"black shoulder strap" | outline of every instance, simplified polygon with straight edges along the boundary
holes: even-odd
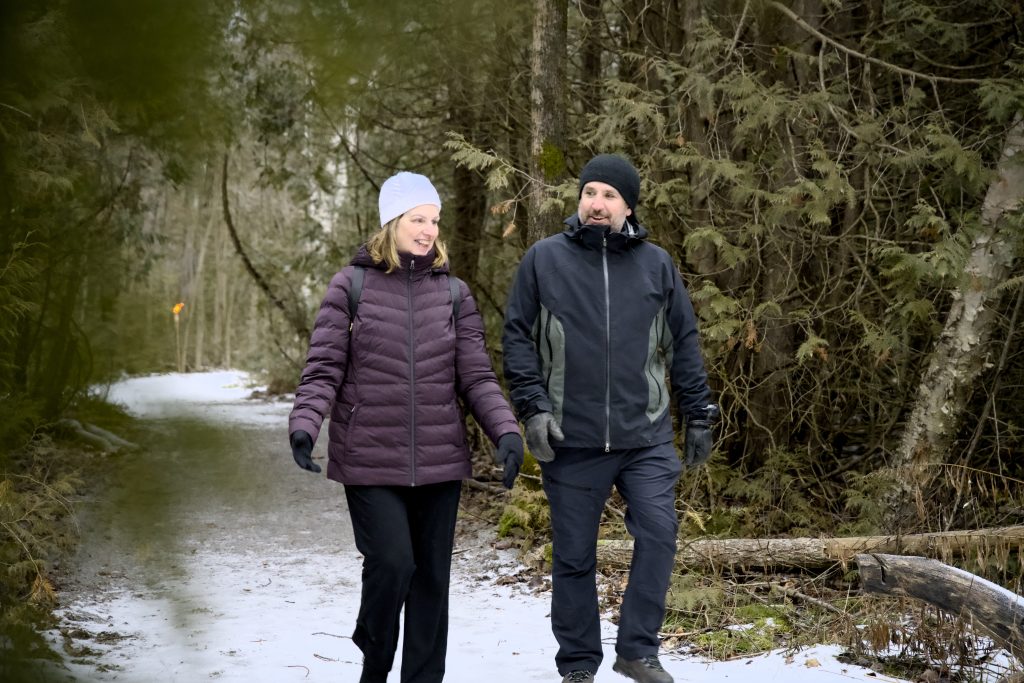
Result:
[[[459,315],[459,311],[461,300],[460,282],[459,278],[452,276],[448,276],[449,288],[450,288],[452,303],[453,319],[457,322]]]
[[[358,309],[359,300],[361,295],[366,268],[363,266],[355,266],[348,292],[349,315],[350,319],[349,330],[351,333]]]

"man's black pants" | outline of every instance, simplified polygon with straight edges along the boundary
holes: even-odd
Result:
[[[444,675],[447,642],[450,566],[461,485],[461,480],[415,487],[345,485],[345,489],[357,548],[364,556],[361,601],[353,640],[365,655],[361,683],[384,683],[392,666],[398,643],[400,613],[405,609],[401,683],[440,683]]]
[[[601,515],[613,484],[627,503],[626,527],[635,540],[628,585],[622,601],[615,652],[627,660],[657,653],[660,643],[658,634],[663,622],[666,596],[674,561],[678,523],[675,507],[675,486],[682,467],[672,443],[647,448],[606,453],[600,449],[555,449],[555,461],[542,464],[544,489],[550,504],[553,536],[552,597],[552,629],[560,646],[555,661],[560,675],[575,670],[597,671],[603,659],[596,581],[596,545]]]

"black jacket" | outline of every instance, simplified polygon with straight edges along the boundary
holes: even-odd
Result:
[[[673,437],[666,373],[670,378],[672,391],[682,416],[704,410],[710,398],[692,303],[668,252],[647,242],[644,228],[628,225],[618,234],[597,226],[583,226],[575,215],[567,219],[568,230],[535,243],[524,255],[511,290],[504,325],[504,374],[517,415],[523,420],[540,411],[552,412],[565,434],[564,447],[599,447],[609,450],[637,448],[669,442]]]

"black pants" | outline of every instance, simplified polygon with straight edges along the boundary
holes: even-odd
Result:
[[[596,582],[596,545],[601,515],[614,484],[627,504],[625,524],[635,541],[627,588],[622,601],[615,650],[627,660],[657,653],[660,642],[658,634],[664,618],[666,596],[674,560],[678,522],[675,507],[675,485],[682,467],[672,443],[647,448],[606,453],[599,449],[556,449],[555,461],[542,464],[544,490],[550,503],[553,539],[551,627],[560,646],[555,661],[560,675],[575,670],[597,671],[603,659]]]
[[[357,547],[364,557],[361,602],[353,639],[364,655],[363,683],[384,683],[392,666],[398,642],[400,613],[405,608],[405,629],[400,683],[440,683],[444,677],[448,624],[449,579],[455,526],[461,489],[461,480],[417,487],[363,486],[346,485],[345,490]]]

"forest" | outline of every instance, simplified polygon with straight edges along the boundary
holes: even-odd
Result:
[[[329,280],[374,230],[379,183],[401,169],[430,176],[443,197],[441,237],[450,247],[452,272],[468,283],[485,317],[489,351],[500,369],[500,332],[507,290],[520,257],[532,242],[558,231],[577,205],[577,172],[594,153],[615,152],[630,159],[643,177],[638,219],[675,259],[697,309],[710,383],[723,414],[709,467],[686,475],[679,488],[684,533],[692,537],[741,538],[894,535],[991,529],[1017,524],[1024,509],[1024,357],[1021,310],[1024,299],[1024,169],[1016,159],[1024,146],[1024,4],[1016,0],[185,0],[5,0],[0,6],[0,563],[0,619],[17,621],[52,594],[48,566],[66,534],[55,525],[79,481],[59,454],[62,421],[97,413],[95,388],[127,375],[231,367],[255,372],[275,392],[288,393],[298,381],[314,314]],[[962,566],[1021,593],[1018,539],[1008,549],[979,552]],[[525,487],[517,520],[527,527],[536,492]]]

